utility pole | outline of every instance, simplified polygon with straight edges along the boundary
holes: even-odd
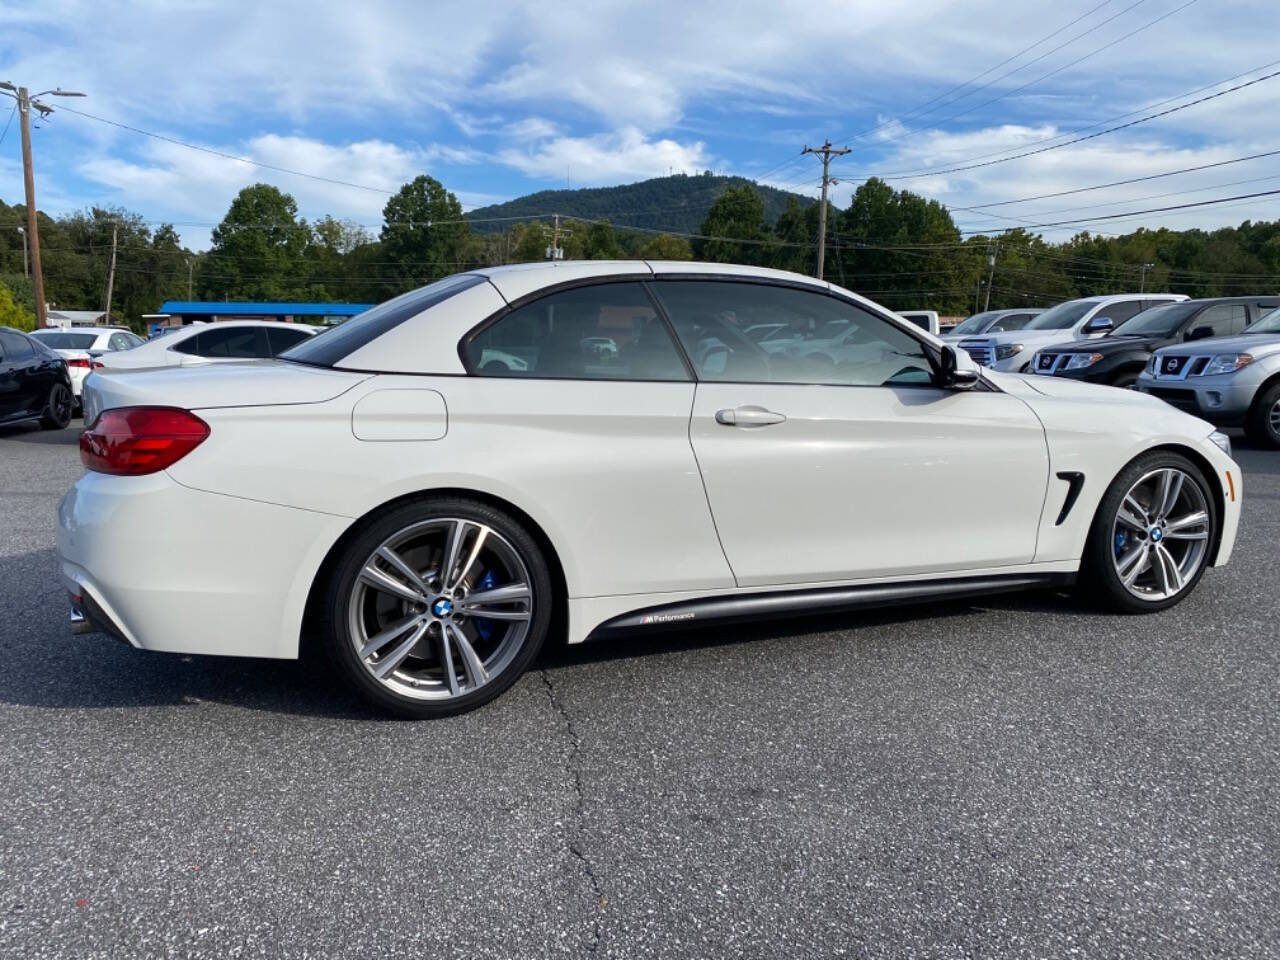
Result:
[[[1148,270],[1154,268],[1155,264],[1153,263],[1145,263],[1141,265],[1140,293],[1145,293],[1145,277]]]
[[[62,96],[84,96],[84,94],[55,88],[31,96],[26,86],[19,87],[9,82],[0,82],[0,91],[16,99],[20,125],[27,221],[26,234],[30,248],[30,267],[33,278],[37,330],[47,325],[47,311],[40,254],[33,167],[31,153],[30,130],[30,111],[33,107],[43,116],[51,112],[52,108],[40,102],[37,98],[45,95]]]
[[[26,228],[18,225],[17,231],[22,234],[23,263],[24,267],[23,271],[25,278],[30,276],[28,260],[28,254]]]
[[[825,239],[826,231],[828,186],[838,182],[829,176],[829,165],[831,157],[844,155],[851,152],[851,148],[833,148],[828,138],[821,148],[812,148],[806,145],[801,155],[812,154],[821,156],[823,167],[821,194],[821,204],[819,214],[819,229],[816,276],[820,281],[823,277],[825,256]]]
[[[990,297],[994,274],[994,269],[998,252],[998,242],[995,242],[989,250],[988,255],[988,263],[989,271],[984,309],[989,311],[990,303]]]
[[[546,259],[553,260],[561,260],[564,258],[563,251],[559,245],[560,231],[560,218],[558,213],[553,215],[553,235],[551,247],[546,248]]]
[[[113,221],[112,230],[112,242],[110,264],[106,289],[105,310],[105,317],[107,324],[111,322],[110,314],[112,301],[118,232],[118,224]]]

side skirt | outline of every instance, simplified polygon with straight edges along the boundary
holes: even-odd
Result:
[[[717,596],[643,608],[613,618],[596,627],[586,639],[592,641],[644,634],[665,628],[726,624],[784,617],[833,613],[933,600],[950,600],[1025,590],[1071,586],[1077,577],[1072,573],[1041,573],[929,580]]]

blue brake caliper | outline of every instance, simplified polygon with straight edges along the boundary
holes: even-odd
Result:
[[[477,633],[486,641],[490,638],[494,624],[492,620],[480,618],[476,618],[473,622]],[[477,590],[482,591],[490,590],[497,586],[497,578],[492,570],[486,570],[477,585]]]
[[[1129,534],[1123,530],[1119,530],[1115,532],[1114,545],[1116,558],[1122,556],[1123,550],[1129,539]]]

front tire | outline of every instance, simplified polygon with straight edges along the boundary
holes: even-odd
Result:
[[[1135,389],[1138,378],[1137,372],[1128,372],[1117,375],[1110,383],[1110,385],[1121,389]]]
[[[1103,496],[1093,521],[1082,561],[1082,581],[1105,605],[1122,612],[1139,613],[1154,612],[1172,607],[1192,591],[1205,571],[1217,530],[1218,514],[1215,496],[1200,470],[1188,458],[1173,452],[1156,451],[1138,457],[1119,472]]]
[[[370,519],[346,547],[323,587],[320,628],[330,659],[353,688],[370,702],[398,716],[418,719],[458,714],[491,701],[511,686],[532,662],[543,645],[553,611],[553,593],[547,563],[532,535],[513,517],[480,501],[456,497],[433,497],[402,504]]]
[[[72,417],[72,410],[74,401],[70,389],[61,383],[55,383],[51,389],[40,420],[41,428],[48,430],[62,430],[68,426]]]
[[[1280,448],[1280,383],[1272,386],[1256,399],[1249,412],[1246,423],[1246,433],[1254,443],[1274,449]]]

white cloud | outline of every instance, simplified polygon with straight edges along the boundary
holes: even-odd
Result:
[[[577,184],[597,184],[667,175],[671,170],[691,172],[710,166],[710,158],[704,143],[682,144],[670,139],[649,140],[635,127],[629,127],[614,133],[583,137],[557,137],[539,142],[525,150],[513,148],[504,149],[498,154],[501,161],[531,176],[548,178],[566,176]]]

